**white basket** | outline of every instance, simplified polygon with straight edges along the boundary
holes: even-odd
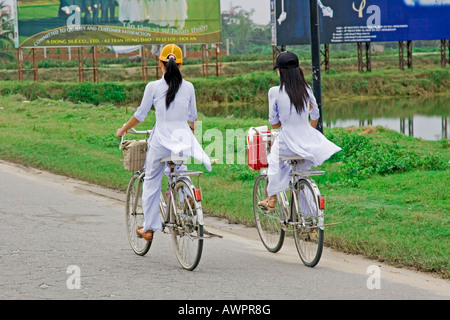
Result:
[[[147,150],[147,140],[123,140],[121,143],[121,149],[123,152],[123,158],[122,162],[124,167],[127,171],[138,171],[143,169],[145,162]]]

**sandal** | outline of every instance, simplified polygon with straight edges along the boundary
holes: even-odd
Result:
[[[136,230],[138,237],[142,238],[148,242],[151,242],[153,240],[153,236],[154,232],[153,230],[149,230],[145,232],[141,231],[143,230],[143,227],[139,227],[139,225]]]
[[[267,198],[258,202],[258,206],[259,206],[265,209],[269,212],[271,213],[276,210],[275,206],[277,201],[276,197],[275,199],[271,199]],[[273,203],[275,205],[271,206],[270,205],[268,205]]]

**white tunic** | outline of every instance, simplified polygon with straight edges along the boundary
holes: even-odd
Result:
[[[163,230],[160,216],[159,207],[161,188],[161,183],[165,168],[165,164],[161,163],[161,159],[172,155],[191,156],[202,162],[209,171],[211,171],[211,164],[210,159],[203,150],[190,129],[187,121],[193,121],[197,119],[197,113],[194,87],[190,82],[183,80],[173,102],[166,108],[165,98],[168,86],[163,78],[157,81],[150,82],[146,87],[141,105],[135,113],[133,117],[142,122],[145,118],[153,105],[155,109],[156,122],[149,140],[149,145],[145,167],[145,174],[142,198],[142,202],[144,214],[143,232],[150,230],[157,231]],[[186,166],[176,167],[176,171],[181,170],[185,170]]]
[[[268,191],[269,195],[274,195],[287,189],[289,185],[291,167],[280,159],[296,155],[298,155],[308,161],[300,165],[302,169],[306,169],[320,165],[335,153],[342,149],[330,141],[321,133],[310,125],[309,116],[313,120],[317,120],[320,115],[316,100],[311,89],[307,88],[309,96],[305,104],[304,111],[299,115],[294,107],[291,103],[289,96],[284,89],[280,91],[280,86],[269,89],[269,121],[272,126],[281,122],[279,134],[274,143],[271,152],[268,157],[268,172],[269,180]],[[310,112],[309,104],[313,104],[313,108]]]
[[[168,108],[166,108],[166,93],[169,87],[163,77],[159,80],[147,84],[141,104],[133,116],[142,123],[153,105],[155,109],[156,123],[149,141],[149,147],[153,140],[170,151],[175,155],[193,157],[202,162],[209,171],[211,171],[211,164],[210,159],[203,150],[190,129],[187,121],[195,121],[197,118],[197,111],[194,85],[184,79],[181,84],[174,100]]]

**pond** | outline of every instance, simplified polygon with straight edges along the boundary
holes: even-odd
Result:
[[[324,101],[323,106],[323,126],[328,128],[341,127],[364,126],[368,125],[381,126],[400,132],[406,135],[427,140],[439,140],[450,137],[450,96],[438,96],[430,98],[420,98],[416,97],[397,99],[384,99],[380,98],[354,101]],[[252,117],[263,118],[267,118],[268,112],[268,105],[220,105],[206,108],[202,108],[198,110],[208,116],[218,116],[240,118],[247,118]]]

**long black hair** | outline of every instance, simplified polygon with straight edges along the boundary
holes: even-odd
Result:
[[[280,75],[280,90],[284,89],[288,95],[291,102],[291,106],[294,105],[298,114],[301,114],[304,110],[307,101],[309,96],[307,89],[309,86],[306,81],[303,71],[300,67],[296,67],[298,68],[279,69]]]
[[[170,57],[167,61],[163,62],[166,72],[164,75],[164,78],[169,87],[166,93],[166,108],[168,109],[170,104],[174,101],[176,95],[182,82],[182,76],[179,67],[174,58]]]

